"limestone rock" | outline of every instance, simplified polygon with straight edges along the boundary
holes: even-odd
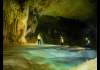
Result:
[[[97,70],[97,58],[90,60],[81,64],[74,68],[70,69],[71,70]]]

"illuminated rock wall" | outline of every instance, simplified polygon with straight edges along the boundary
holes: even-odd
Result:
[[[70,69],[71,70],[97,70],[97,57],[94,59],[92,59],[81,64],[74,68]]]
[[[3,41],[4,43],[17,42],[27,42],[25,38],[25,35],[27,27],[28,13],[29,13],[28,2],[24,2],[22,6],[20,7],[19,3],[17,1],[11,0],[7,0],[9,1],[4,0],[3,5]],[[22,8],[24,9],[21,9]]]
[[[91,0],[93,1],[87,0],[75,0],[77,1],[73,0],[3,0],[3,43],[20,42],[28,42],[25,37],[26,36],[30,33],[31,33],[31,35],[35,34],[37,26],[42,23],[37,20],[41,21],[42,16],[46,15],[47,16],[51,16],[55,17],[55,18],[59,16],[62,17],[70,19],[74,19],[76,20],[78,19],[86,22],[88,21],[90,25],[91,25],[89,21],[88,20],[94,19],[94,23],[92,24],[96,24],[96,0]],[[55,19],[57,20],[52,21],[49,23],[43,23],[43,25],[44,25],[48,24],[52,26],[52,28],[51,29],[55,27],[54,25],[51,25],[51,23],[55,24],[60,19]],[[50,28],[47,28],[47,29],[50,36],[51,32]],[[26,38],[30,40],[32,40],[28,38],[31,36],[29,36]],[[38,15],[34,16],[34,13]],[[56,29],[54,31],[56,34]],[[34,37],[32,38],[33,40],[34,38]],[[42,19],[45,20],[47,19]],[[67,24],[66,22],[65,24]],[[41,27],[43,27],[42,25]],[[91,27],[93,27],[92,25]]]

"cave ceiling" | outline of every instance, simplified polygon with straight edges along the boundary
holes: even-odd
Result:
[[[20,5],[24,2],[27,1],[29,5],[29,9],[31,13],[34,9],[34,12],[39,14],[40,16],[44,15],[56,17],[59,16],[66,18],[72,19],[87,20],[93,18],[91,19],[97,18],[97,0],[16,0],[14,1],[18,1]],[[5,2],[7,0],[2,1]],[[5,3],[2,4],[4,5]],[[4,9],[4,6],[3,7]]]
[[[93,19],[96,18],[97,10],[97,1],[95,0],[34,0],[34,7],[32,3],[32,5],[41,16],[44,15],[52,16],[55,17],[60,16],[66,18],[72,19],[87,20],[93,18]]]

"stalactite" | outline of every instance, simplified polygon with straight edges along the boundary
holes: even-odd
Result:
[[[9,19],[9,24],[11,24],[11,15],[12,11],[10,11],[9,12],[9,17],[10,21]],[[9,9],[11,10],[11,8]]]
[[[3,17],[3,36],[5,36],[5,24],[6,20],[4,19],[7,19]],[[5,16],[5,12],[4,11],[3,16]]]
[[[20,35],[19,23],[21,23],[21,16],[20,9],[17,14],[17,22],[16,27],[16,31],[17,41],[19,39]]]
[[[9,39],[7,38],[9,38],[9,34],[8,30],[9,28],[9,24],[7,24],[7,27],[6,32],[7,30],[6,42],[9,43]]]
[[[31,27],[27,29],[25,36],[27,36],[27,34],[31,32]]]
[[[13,42],[16,38],[16,42],[19,38],[21,43],[21,41],[24,42],[25,42],[25,38],[27,27],[28,13],[29,11],[28,2],[24,2],[23,4],[24,5],[20,7],[18,4],[18,3],[15,2],[15,0],[12,1],[12,0],[7,1],[7,0],[6,1],[7,3],[6,5],[5,3],[5,8],[3,8],[4,16],[3,14],[4,20],[3,19],[4,23],[3,21],[3,27],[4,31],[3,36],[5,43],[8,43],[10,39],[11,42],[11,39],[14,39]],[[21,11],[21,9],[19,8],[23,7],[23,11]]]
[[[14,33],[16,36],[16,30],[17,18],[15,20],[14,30],[15,28],[15,33]]]
[[[3,41],[5,44],[6,40],[6,34],[5,30],[6,26],[4,22],[3,24],[3,28],[4,26],[3,31]]]
[[[10,30],[10,24],[8,24],[8,36],[7,38],[10,42],[9,38]]]
[[[6,24],[7,20],[5,23],[5,42],[6,44],[7,32],[7,22]]]

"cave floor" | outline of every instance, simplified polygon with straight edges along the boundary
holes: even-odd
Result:
[[[3,70],[69,70],[74,67],[75,67],[84,62],[86,62],[86,61],[96,57],[96,50],[94,53],[94,50],[90,50],[89,51],[93,51],[94,55],[91,54],[90,56],[88,53],[88,56],[86,52],[84,53],[83,54],[84,50],[87,51],[89,50],[86,50],[84,48],[76,46],[75,47],[71,47],[65,46],[61,48],[60,45],[52,45],[48,44],[46,45],[41,45],[37,46],[39,45],[23,46],[8,46],[10,47],[4,46],[3,49]]]

